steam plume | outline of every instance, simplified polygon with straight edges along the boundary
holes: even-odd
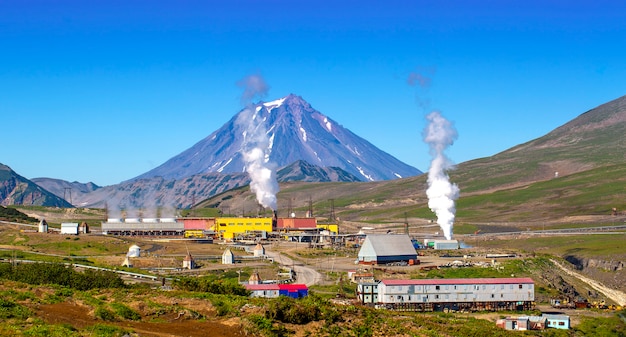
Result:
[[[455,201],[459,195],[459,189],[457,185],[450,183],[447,171],[453,167],[451,162],[443,152],[454,143],[458,135],[452,124],[437,111],[433,111],[426,117],[429,123],[424,132],[424,141],[429,144],[432,159],[430,168],[428,174],[428,188],[426,192],[429,200],[428,205],[431,210],[437,215],[437,222],[449,241],[452,237],[452,230],[455,218]]]
[[[244,139],[241,151],[245,164],[245,168],[251,179],[250,188],[256,195],[257,202],[264,207],[276,210],[277,206],[276,195],[279,191],[279,187],[276,178],[276,165],[268,161],[271,150],[265,126],[265,118],[259,115],[260,109],[254,107],[252,100],[256,98],[261,98],[265,96],[269,88],[262,77],[258,75],[251,75],[238,82],[238,85],[244,89],[241,99],[245,107],[238,117],[237,122],[244,130]]]

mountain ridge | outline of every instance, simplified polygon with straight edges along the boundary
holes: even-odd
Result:
[[[241,149],[244,143],[245,127],[237,122],[242,113],[248,109],[254,109],[254,117],[263,120],[270,146],[269,153],[269,160],[281,168],[298,160],[303,160],[311,164],[322,167],[338,167],[356,176],[361,180],[387,180],[422,174],[419,170],[403,163],[387,153],[379,149],[313,108],[310,104],[299,96],[291,94],[283,98],[267,102],[261,102],[242,110],[221,127],[199,142],[155,168],[134,178],[139,179],[160,176],[166,178],[180,178],[191,175],[211,172],[226,173],[244,172],[245,165],[241,153]]]

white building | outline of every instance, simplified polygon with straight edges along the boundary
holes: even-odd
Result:
[[[222,256],[222,264],[234,264],[234,255],[230,249],[228,247],[224,252]]]
[[[77,223],[62,223],[61,226],[61,234],[72,235],[78,235],[79,231],[78,230],[79,224]]]
[[[378,286],[378,298],[380,303],[393,305],[412,304],[478,304],[487,308],[497,309],[503,307],[516,307],[520,306],[530,307],[534,299],[534,281],[529,278],[469,278],[467,279],[423,279],[401,280],[382,280]]]
[[[41,233],[47,233],[48,231],[48,225],[44,218],[42,219],[39,224],[38,228],[38,232]]]
[[[265,250],[263,246],[259,243],[255,246],[255,247],[253,251],[254,257],[261,257],[265,256]]]
[[[383,234],[369,234],[366,237],[358,254],[358,262],[365,264],[383,264],[402,261],[417,260],[417,254],[415,249],[409,236],[405,234],[401,235]]]

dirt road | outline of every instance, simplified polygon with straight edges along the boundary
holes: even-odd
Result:
[[[567,274],[571,276],[575,277],[588,284],[593,288],[598,291],[604,294],[605,296],[621,306],[626,306],[626,293],[613,289],[607,287],[598,282],[583,275],[570,270],[565,267],[555,260],[551,259],[552,262]]]
[[[273,259],[276,262],[284,266],[289,268],[293,268],[296,274],[296,278],[295,283],[304,284],[308,286],[314,285],[320,282],[322,275],[314,269],[305,265],[300,262],[295,262],[287,256],[278,252],[266,251],[266,255]]]

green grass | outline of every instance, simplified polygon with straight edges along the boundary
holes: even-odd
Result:
[[[622,257],[626,257],[626,246],[623,245],[626,238],[626,233],[624,234],[599,234],[577,235],[561,236],[539,237],[531,237],[523,240],[513,239],[505,239],[486,241],[479,241],[475,244],[481,247],[502,248],[560,256],[574,254],[579,257],[593,258],[596,257],[611,257],[611,259]]]

